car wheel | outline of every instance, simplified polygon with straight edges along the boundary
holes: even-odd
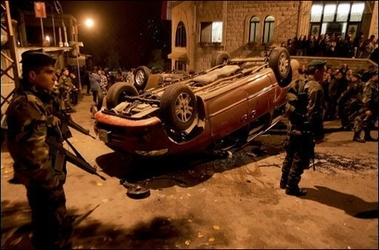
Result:
[[[162,117],[164,121],[169,122],[169,125],[176,130],[183,131],[189,128],[192,124],[195,118],[197,110],[196,107],[196,100],[195,96],[193,92],[187,85],[181,84],[175,84],[168,87],[164,92],[161,98],[160,106],[162,113]]]
[[[110,87],[107,93],[106,100],[106,105],[107,109],[109,109],[113,108],[119,104],[120,103],[126,100],[124,96],[137,96],[138,94],[138,90],[134,87],[132,83],[124,82],[117,82]]]
[[[281,82],[288,78],[291,69],[290,62],[290,56],[288,50],[284,48],[275,48],[270,54],[269,63],[269,67],[271,67],[272,68],[274,72],[279,85],[281,85]]]
[[[138,66],[135,71],[134,80],[134,85],[138,91],[143,90],[144,90],[147,84],[149,76],[150,76],[151,72],[151,71],[148,67],[144,66]]]
[[[231,58],[229,53],[225,51],[222,51],[218,52],[212,56],[211,65],[211,67],[214,67],[218,65],[222,64],[226,62]]]

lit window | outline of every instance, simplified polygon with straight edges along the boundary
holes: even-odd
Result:
[[[350,21],[360,21],[362,20],[362,16],[364,8],[364,3],[353,3],[351,12]]]
[[[350,4],[348,3],[343,3],[338,5],[336,21],[339,22],[344,22],[348,20],[348,15],[350,11]]]
[[[273,16],[268,16],[265,18],[264,25],[264,32],[263,43],[267,43],[269,44],[273,42],[273,35],[275,19]]]
[[[328,22],[334,21],[334,18],[336,10],[336,4],[326,4],[325,7],[324,13],[324,17],[323,21]]]
[[[260,19],[257,17],[255,16],[251,18],[250,23],[249,38],[249,42],[256,42],[258,41],[258,37],[259,27]]]
[[[311,22],[319,22],[321,21],[322,13],[323,6],[319,4],[315,4],[312,6],[311,13]]]
[[[175,47],[186,47],[186,30],[184,25],[183,22],[180,21],[177,27],[176,32],[175,43]]]
[[[221,43],[222,41],[223,27],[223,23],[221,22],[202,22],[201,25],[201,31],[200,38],[200,42],[209,43]]]

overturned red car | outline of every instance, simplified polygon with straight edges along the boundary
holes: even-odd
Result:
[[[267,57],[261,57],[230,59],[216,66],[197,74],[157,84],[157,86],[139,93],[133,84],[124,82],[115,83],[109,90],[101,110],[96,113],[94,128],[97,135],[106,145],[115,151],[144,156],[163,156],[204,152],[215,154],[225,153],[229,150],[242,148],[258,136],[263,134],[281,120],[284,114],[284,106],[286,102],[286,95],[288,87],[293,78],[297,77],[298,61],[290,59],[288,51],[284,48],[274,48],[269,52]],[[159,80],[159,75],[154,77]]]

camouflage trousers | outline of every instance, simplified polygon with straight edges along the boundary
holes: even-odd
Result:
[[[71,249],[72,222],[67,213],[65,204],[66,200],[63,185],[63,183],[52,189],[48,189],[21,172],[15,172],[15,175],[26,188],[29,205],[31,209],[33,234],[32,243],[35,249]]]
[[[313,157],[314,144],[312,144],[313,138],[308,135],[287,135],[287,136],[284,142],[284,147],[286,151],[286,155],[282,167],[282,179],[286,181],[287,185],[287,188],[294,190],[298,189],[298,183],[300,182],[304,169],[309,169],[310,161],[311,157]]]
[[[354,118],[354,122],[353,131],[358,133],[362,131],[363,130],[371,130],[374,126],[373,115],[371,115],[367,116],[364,112],[361,112]]]

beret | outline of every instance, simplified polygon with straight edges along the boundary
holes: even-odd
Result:
[[[352,76],[359,78],[363,77],[362,76],[362,75],[357,73],[353,73]]]
[[[310,66],[322,66],[326,64],[326,62],[325,61],[317,60],[313,60],[307,65]]]
[[[38,49],[40,50],[29,50],[22,53],[21,56],[22,59],[21,62],[23,64],[23,68],[25,66],[50,66],[50,65],[54,66],[56,61],[52,56],[47,53],[43,52],[42,49]]]

